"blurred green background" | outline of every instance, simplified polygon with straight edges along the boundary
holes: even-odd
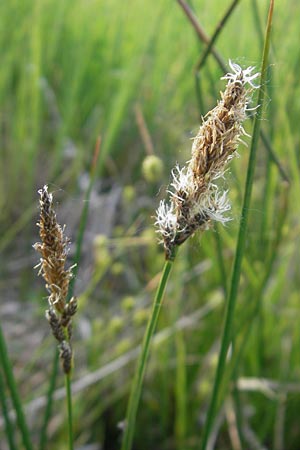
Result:
[[[36,226],[38,199],[36,190],[46,183],[54,194],[60,221],[66,224],[66,233],[75,242],[96,141],[101,136],[100,156],[95,184],[90,201],[89,216],[76,290],[80,305],[75,331],[74,405],[76,449],[119,449],[134,362],[164,258],[153,227],[155,210],[165,193],[172,167],[189,159],[192,138],[196,133],[202,116],[215,105],[225,84],[219,78],[224,74],[211,54],[200,73],[202,107],[200,111],[195,86],[195,66],[205,48],[176,0],[155,1],[129,0],[12,0],[0,3],[0,42],[1,60],[0,83],[0,180],[1,318],[24,403],[32,407],[27,414],[34,437],[38,435],[43,407],[31,403],[46,392],[54,345],[44,316],[46,290],[32,269],[38,259],[30,246],[39,238]],[[235,323],[235,342],[227,375],[232,381],[225,389],[210,449],[299,449],[300,339],[299,250],[300,220],[299,124],[300,110],[299,80],[300,54],[298,42],[300,19],[300,3],[291,2],[276,1],[266,98],[262,128],[280,165],[281,173],[262,141],[259,148],[247,244]],[[171,278],[145,382],[135,438],[135,448],[139,450],[198,449],[215,368],[226,291],[230,280],[247,165],[248,148],[241,144],[238,158],[231,164],[226,183],[232,203],[232,221],[193,239],[182,247]],[[215,46],[226,63],[230,59],[244,67],[260,65],[268,1],[241,0],[221,31]],[[231,3],[214,0],[193,0],[189,4],[207,34],[211,36]],[[66,449],[65,403],[56,400],[49,432],[49,449]],[[248,120],[244,127],[251,134],[252,122]],[[1,448],[7,444],[1,427]],[[96,375],[89,383],[88,374]]]

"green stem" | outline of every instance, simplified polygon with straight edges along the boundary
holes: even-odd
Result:
[[[0,371],[0,400],[2,408],[4,420],[5,422],[5,432],[9,446],[9,450],[17,450],[17,448],[15,444],[15,440],[14,436],[15,436],[14,430],[12,425],[8,410],[7,401],[5,394],[5,385],[4,380],[2,376],[2,371]]]
[[[216,223],[215,229],[215,233],[214,235],[216,243],[217,258],[220,274],[220,281],[222,288],[224,292],[224,298],[227,298],[227,276],[222,249],[222,245],[221,238],[219,232],[219,228]]]
[[[59,352],[56,346],[52,365],[52,369],[47,396],[47,402],[45,410],[41,432],[40,437],[39,450],[43,450],[45,448],[47,441],[47,432],[48,424],[50,420],[52,411],[53,399],[53,393],[55,389],[58,369],[59,363]]]
[[[124,434],[122,444],[122,450],[130,450],[132,447],[136,418],[138,408],[140,400],[143,381],[150,349],[151,340],[155,331],[161,307],[166,286],[173,264],[175,258],[175,254],[172,260],[166,260],[164,266],[161,278],[154,300],[152,309],[142,343],[141,352],[138,359],[130,394],[127,410]]]
[[[221,345],[212,395],[205,424],[201,446],[201,450],[206,450],[208,440],[214,420],[218,404],[219,394],[226,366],[226,359],[232,336],[234,314],[237,297],[242,262],[246,241],[248,216],[250,205],[254,174],[257,147],[260,129],[264,96],[264,87],[266,75],[267,62],[267,58],[269,50],[271,25],[274,4],[274,0],[270,0],[270,5],[265,40],[262,62],[260,86],[258,98],[258,109],[254,120],[253,133],[251,144],[248,166],[246,184],[237,244],[229,297],[226,306],[225,317],[221,341]]]
[[[67,374],[65,374],[65,378],[66,396],[67,403],[68,419],[68,429],[69,447],[68,445],[69,450],[73,450],[73,425],[72,406],[72,402],[71,381],[71,373]]]
[[[21,400],[19,396],[15,380],[6,345],[4,335],[0,326],[0,363],[2,367],[11,396],[12,400],[15,410],[18,424],[21,434],[24,447],[27,450],[32,450],[32,445],[29,432],[23,411],[22,406]]]

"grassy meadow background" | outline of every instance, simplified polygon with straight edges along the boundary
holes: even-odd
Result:
[[[74,331],[75,368],[73,376],[74,430],[76,449],[113,450],[120,448],[123,422],[137,354],[164,259],[153,225],[155,210],[165,193],[172,167],[189,159],[192,138],[197,131],[201,116],[214,106],[225,83],[219,79],[224,74],[211,54],[199,74],[201,103],[195,90],[195,66],[205,48],[176,0],[155,1],[135,0],[13,0],[0,3],[0,43],[1,59],[0,82],[0,247],[1,253],[0,268],[1,320],[16,378],[34,441],[38,442],[55,345],[45,318],[46,290],[33,267],[39,260],[31,245],[38,240],[38,189],[46,183],[53,194],[59,221],[66,224],[66,234],[71,237],[73,254],[96,142],[101,137],[100,153],[95,181],[89,202],[89,213],[75,290],[80,304]],[[300,4],[295,0],[285,2],[276,0],[265,105],[261,127],[277,162],[260,139],[246,248],[235,318],[235,334],[220,404],[210,443],[210,449],[253,449],[296,450],[300,448],[300,172],[299,168],[300,68],[299,32]],[[231,276],[247,167],[248,147],[240,145],[239,156],[231,164],[226,183],[232,204],[232,221],[195,237],[182,246],[169,283],[147,371],[134,441],[136,450],[192,450],[198,448],[215,372],[226,296]],[[241,0],[221,31],[215,47],[226,63],[230,59],[244,67],[260,66],[268,2],[264,0]],[[67,433],[62,374],[59,374],[47,449],[66,450]],[[189,3],[207,34],[212,35],[231,2],[215,0],[194,0]],[[2,421],[0,417],[0,449],[7,449]],[[149,167],[147,158],[152,153],[160,159],[160,164]],[[251,134],[252,124],[250,118],[244,126]]]

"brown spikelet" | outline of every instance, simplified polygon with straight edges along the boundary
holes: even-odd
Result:
[[[48,187],[45,186],[37,192],[40,194],[40,220],[38,224],[40,231],[41,242],[34,245],[34,249],[41,253],[40,267],[40,271],[46,282],[46,287],[49,292],[49,302],[58,312],[62,313],[63,311],[68,292],[69,282],[72,276],[72,267],[66,270],[65,266],[68,250],[69,241],[64,236],[62,227],[57,222],[56,215],[52,205],[53,201],[52,194],[48,193]]]
[[[161,201],[157,214],[156,225],[163,241],[167,259],[172,259],[175,247],[181,244],[199,229],[206,229],[212,220],[224,222],[230,219],[223,215],[231,208],[226,198],[227,191],[221,191],[213,181],[223,176],[225,166],[235,154],[242,135],[246,135],[242,123],[246,116],[248,97],[250,90],[247,85],[254,89],[253,81],[259,74],[252,74],[252,67],[243,70],[237,65],[229,62],[233,73],[229,73],[223,78],[228,80],[226,88],[217,106],[207,114],[193,142],[191,160],[182,168],[176,167],[172,172],[172,181],[169,202]]]
[[[63,369],[66,374],[68,374],[71,372],[72,366],[72,350],[70,345],[69,342],[65,341],[62,341],[59,346],[60,353],[60,357],[62,362]]]
[[[190,167],[194,175],[195,179],[199,178],[203,185],[207,184],[208,178],[212,178],[213,175],[220,171],[237,148],[240,135],[245,134],[241,124],[246,117],[247,91],[245,87],[247,81],[244,72],[241,68],[238,74],[228,84],[224,93],[221,93],[221,100],[215,108],[206,115],[206,119],[194,140],[192,151],[192,158],[190,162]]]
[[[64,310],[61,316],[61,322],[64,327],[67,327],[68,325],[71,321],[72,316],[77,312],[77,301],[75,297],[72,297],[69,302],[64,306]]]
[[[53,198],[52,194],[48,192],[48,188],[46,185],[38,191],[40,198],[40,218],[38,224],[41,242],[34,244],[33,248],[41,254],[40,262],[36,267],[40,267],[39,274],[41,274],[45,280],[47,289],[49,293],[48,298],[49,308],[46,312],[46,316],[54,336],[59,343],[59,345],[63,368],[66,373],[66,369],[71,370],[72,352],[70,344],[71,332],[71,320],[77,309],[77,302],[74,296],[68,304],[67,299],[70,279],[72,278],[72,269],[74,266],[67,269],[65,267],[68,251],[69,240],[64,235],[64,230],[57,221],[56,214],[53,208]]]
[[[52,331],[52,333],[57,340],[58,342],[62,342],[65,338],[65,334],[62,323],[54,309],[50,306],[49,310],[46,310],[46,317],[48,321]]]

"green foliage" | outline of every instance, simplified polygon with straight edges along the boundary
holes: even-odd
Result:
[[[36,189],[47,182],[56,189],[64,188],[60,201],[61,208],[71,197],[75,210],[83,208],[78,196],[81,177],[89,170],[97,136],[102,135],[100,158],[95,181],[101,196],[121,185],[122,191],[110,235],[93,235],[88,281],[82,282],[80,270],[77,288],[79,310],[74,329],[75,358],[73,408],[75,448],[96,442],[105,449],[120,448],[123,422],[139,346],[165,257],[154,232],[152,216],[169,181],[169,169],[189,158],[191,141],[200,122],[194,82],[194,68],[204,48],[177,2],[69,0],[14,0],[0,3],[0,47],[1,51],[0,96],[1,143],[0,156],[0,248],[5,250],[1,259],[1,302],[14,300],[15,278],[28,279],[16,292],[27,307],[36,305],[37,329],[41,328],[43,337],[32,350],[32,360],[24,362],[19,341],[5,329],[24,404],[47,392],[54,343],[46,338],[40,287],[29,281],[28,268],[11,270],[12,262],[22,254],[26,260],[32,242],[37,200]],[[252,199],[248,212],[248,229],[233,324],[234,342],[230,349],[220,393],[223,408],[217,411],[215,449],[233,448],[231,431],[236,431],[245,448],[253,448],[249,437],[268,448],[294,450],[300,447],[299,418],[300,341],[299,276],[300,212],[299,130],[300,102],[298,32],[300,3],[277,1],[275,7],[270,56],[261,126],[290,182],[285,181],[262,141],[258,142]],[[199,448],[216,370],[226,291],[229,287],[239,226],[249,149],[241,144],[239,150],[240,158],[233,160],[229,182],[232,220],[226,226],[197,235],[183,246],[172,270],[149,360],[134,437],[135,448],[146,450],[190,450]],[[268,0],[239,2],[214,45],[225,61],[231,59],[244,67],[260,64]],[[134,107],[139,103],[156,155],[162,162],[164,180],[145,182],[143,168],[146,152],[142,135],[135,117]],[[201,91],[205,113],[213,106],[223,85],[219,80],[222,72],[211,54],[201,72]],[[216,0],[193,0],[194,12],[207,33],[212,36],[228,5]],[[67,420],[61,400],[54,400],[49,448],[66,449]],[[42,410],[29,415],[35,419],[30,425],[35,445],[41,428]],[[76,387],[92,373],[96,378],[77,392]],[[106,213],[102,208],[96,220],[104,221]],[[5,411],[7,427],[14,428]],[[6,437],[1,430],[0,447]],[[249,120],[245,130],[253,132]],[[87,260],[83,254],[79,267]]]

